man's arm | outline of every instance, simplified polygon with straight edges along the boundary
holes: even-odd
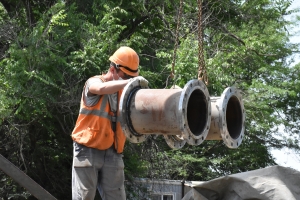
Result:
[[[91,84],[89,88],[89,93],[95,94],[99,95],[112,94],[124,88],[130,80],[131,79],[126,80],[110,81],[102,83],[96,82]]]

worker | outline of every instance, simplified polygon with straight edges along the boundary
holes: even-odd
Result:
[[[124,184],[124,166],[122,153],[124,148],[126,137],[122,131],[118,114],[118,105],[123,88],[129,83],[132,78],[138,76],[139,56],[132,48],[126,46],[122,46],[109,58],[110,62],[110,66],[107,73],[102,75],[92,77],[87,80],[83,89],[79,114],[75,127],[71,135],[74,144],[72,174],[72,196],[73,200],[94,200],[96,193],[97,188],[103,200],[126,200]],[[146,80],[139,76],[140,79]]]

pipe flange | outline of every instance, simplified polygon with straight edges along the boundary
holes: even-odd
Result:
[[[233,87],[227,87],[223,92],[221,96],[221,98],[219,102],[220,114],[220,121],[221,135],[223,140],[227,147],[232,148],[238,148],[239,146],[242,142],[244,136],[245,126],[245,111],[241,93],[240,92],[237,88]],[[235,112],[230,112],[233,110]]]
[[[179,112],[181,117],[180,120],[180,127],[183,137],[187,142],[188,144],[193,145],[200,145],[205,139],[206,138],[210,128],[211,116],[211,103],[210,96],[208,90],[206,86],[202,81],[196,79],[194,80],[190,80],[184,87],[181,93],[179,107]],[[197,130],[195,134],[191,130],[191,128],[188,123],[188,117],[187,119],[188,111],[188,105],[187,100],[188,102],[190,98],[193,93],[198,95],[195,96],[197,97],[201,97],[204,104],[200,104],[204,107],[202,109],[203,113],[197,113],[197,116],[201,116],[199,119],[199,124],[201,124],[201,131]]]
[[[135,131],[132,125],[132,124],[130,116],[130,104],[132,100],[132,98],[137,91],[141,89],[148,89],[148,82],[144,81],[146,80],[140,77],[137,77],[132,79],[124,88],[122,94],[120,98],[119,109],[119,114],[122,131],[123,131],[127,139],[132,143],[141,143],[145,141],[147,139],[148,135],[140,134]]]
[[[165,134],[163,135],[165,140],[166,140],[166,142],[170,148],[175,149],[180,149],[186,144],[186,140],[182,137],[177,135],[167,135]]]

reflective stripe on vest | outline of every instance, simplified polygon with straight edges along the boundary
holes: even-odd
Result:
[[[83,108],[80,110],[80,114],[87,115],[95,115],[99,117],[107,118],[107,119],[111,120],[112,116],[109,113],[98,110],[90,110]],[[120,118],[119,120],[118,116],[116,122],[120,122]]]

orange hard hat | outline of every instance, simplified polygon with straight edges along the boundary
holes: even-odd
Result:
[[[130,76],[138,76],[139,74],[138,70],[139,62],[139,57],[137,53],[131,48],[126,46],[123,46],[116,50],[115,53],[108,59],[112,62],[119,66],[122,71]]]

